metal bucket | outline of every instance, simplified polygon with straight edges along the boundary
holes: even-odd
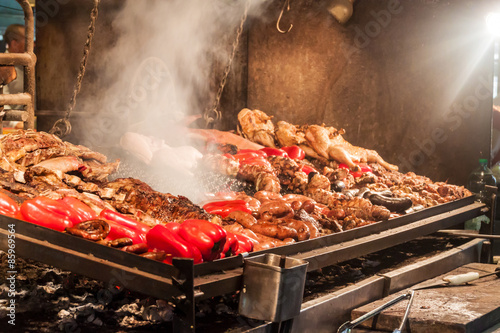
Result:
[[[279,322],[287,320],[299,315],[304,292],[304,288],[308,262],[304,260],[285,257],[284,259],[280,255],[272,254],[264,254],[245,261],[243,275],[243,287],[240,294],[239,311],[240,314],[249,318],[275,322]]]

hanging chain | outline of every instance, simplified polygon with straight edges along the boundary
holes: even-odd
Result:
[[[51,129],[49,133],[53,134],[61,138],[67,135],[71,132],[71,125],[69,121],[69,118],[76,104],[76,98],[79,92],[80,92],[81,86],[86,69],[88,57],[89,57],[91,47],[91,43],[95,33],[95,27],[98,14],[98,7],[101,0],[94,0],[94,5],[90,15],[91,20],[88,28],[87,37],[83,50],[83,55],[80,64],[79,72],[77,78],[74,89],[68,108],[64,117],[56,121]]]
[[[206,110],[203,117],[206,123],[206,128],[208,128],[212,123],[221,119],[222,113],[218,109],[223,91],[227,81],[228,76],[230,72],[233,60],[235,56],[244,27],[244,24],[247,18],[250,1],[251,0],[247,0],[245,4],[245,9],[238,28],[236,33],[236,37],[232,45],[232,52],[229,59],[224,71],[214,103],[211,109]]]

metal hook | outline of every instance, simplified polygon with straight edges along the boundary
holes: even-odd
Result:
[[[276,27],[279,32],[284,34],[285,33],[289,32],[292,29],[293,25],[294,24],[290,24],[290,27],[286,31],[281,29],[280,26],[280,22],[284,12],[286,6],[287,11],[291,10],[290,9],[290,0],[285,0],[284,4],[281,11],[276,24]]]

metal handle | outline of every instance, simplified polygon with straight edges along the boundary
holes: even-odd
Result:
[[[412,290],[409,292],[410,296],[402,321],[398,329],[394,330],[393,333],[401,333],[407,320],[413,300],[414,296],[414,290]]]
[[[350,333],[353,328],[365,321],[375,316],[384,310],[392,306],[405,299],[410,298],[410,300],[413,294],[413,290],[411,292],[403,294],[393,299],[373,310],[367,313],[352,321],[349,321],[341,325],[336,333]]]

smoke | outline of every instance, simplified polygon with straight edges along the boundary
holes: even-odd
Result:
[[[94,99],[81,102],[84,110],[103,110],[88,128],[85,144],[91,146],[116,145],[124,133],[131,132],[153,137],[171,146],[189,145],[189,139],[181,125],[187,116],[203,114],[204,109],[212,105],[218,78],[214,78],[214,63],[227,64],[232,48],[232,43],[248,2],[248,19],[261,15],[266,0],[150,0],[146,1],[128,0],[114,20],[112,28],[118,37],[103,57],[97,60],[100,64],[102,93]],[[184,175],[172,183],[157,190],[194,197],[190,188],[200,188]],[[162,156],[160,164],[175,163],[174,157]],[[168,176],[169,165],[157,165],[159,172]]]

